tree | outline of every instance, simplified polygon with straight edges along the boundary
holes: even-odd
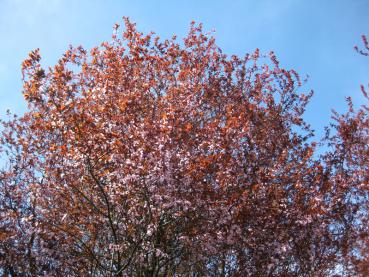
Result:
[[[317,158],[315,154],[317,143],[312,142],[313,133],[302,117],[312,93],[300,93],[301,81],[296,71],[281,68],[273,52],[264,57],[258,50],[241,58],[234,56],[228,57],[216,46],[214,38],[202,31],[201,25],[192,24],[189,33],[181,44],[174,38],[162,41],[153,34],[144,35],[136,30],[135,25],[125,18],[125,30],[120,38],[117,25],[111,42],[106,42],[88,52],[81,47],[70,48],[52,69],[45,70],[41,67],[39,50],[34,50],[23,64],[24,87],[23,92],[30,109],[22,116],[3,121],[4,130],[1,139],[1,150],[7,162],[0,175],[0,271],[6,276],[24,275],[87,276],[249,276],[300,276],[344,274],[364,274],[368,261],[365,249],[367,245],[368,193],[368,119],[366,105],[356,114],[353,109],[346,115],[336,115],[335,133],[326,135],[331,148],[324,156]]]

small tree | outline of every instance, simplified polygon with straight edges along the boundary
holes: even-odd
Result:
[[[0,268],[3,275],[110,276],[236,276],[241,275],[264,276],[305,276],[364,272],[368,261],[364,250],[367,245],[368,194],[368,129],[367,108],[341,116],[337,115],[336,135],[327,135],[333,149],[320,159],[314,158],[316,144],[308,141],[314,135],[301,116],[312,94],[299,93],[301,82],[296,71],[281,69],[273,52],[268,57],[260,55],[258,50],[242,58],[224,55],[216,45],[213,37],[203,33],[200,25],[192,24],[188,35],[181,44],[175,38],[161,42],[154,34],[144,35],[136,30],[135,25],[125,19],[125,31],[120,39],[117,25],[111,42],[106,42],[88,52],[81,47],[69,49],[53,68],[41,68],[39,50],[34,50],[23,64],[24,86],[23,94],[29,106],[29,112],[5,122],[1,140],[2,152],[8,161],[0,176]]]

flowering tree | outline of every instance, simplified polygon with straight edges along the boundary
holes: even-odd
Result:
[[[311,141],[313,133],[302,117],[307,103],[312,95],[300,93],[301,80],[295,71],[282,69],[273,52],[268,57],[260,55],[258,50],[242,58],[223,55],[211,36],[202,32],[201,25],[192,24],[188,35],[181,44],[174,39],[162,41],[153,34],[145,35],[137,31],[134,24],[125,18],[125,30],[122,37],[118,36],[118,24],[111,42],[106,42],[88,52],[81,47],[69,49],[52,69],[45,70],[41,67],[39,50],[34,50],[23,64],[24,88],[23,93],[30,110],[19,118],[14,116],[3,122],[0,151],[7,162],[0,174],[0,272],[6,276],[28,275],[77,276],[240,276],[304,276],[340,273],[363,275],[368,264],[367,249],[368,213],[368,109],[365,105],[356,113],[352,107],[346,115],[337,115],[332,129],[338,131],[326,135],[332,149],[320,158],[314,156],[317,144]]]

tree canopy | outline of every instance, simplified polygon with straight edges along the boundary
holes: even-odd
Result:
[[[342,114],[334,113],[324,142],[315,141],[313,132],[302,116],[313,93],[303,93],[301,86],[303,82],[296,71],[281,68],[275,54],[263,55],[258,50],[242,57],[224,55],[210,34],[204,33],[201,26],[193,23],[187,36],[180,43],[175,37],[163,41],[152,33],[145,35],[137,31],[134,24],[125,18],[125,29],[121,35],[117,24],[112,40],[88,51],[81,47],[69,48],[53,68],[42,69],[39,50],[32,51],[22,66],[24,82],[23,93],[30,109],[20,117],[9,115],[9,119],[2,121],[3,129],[0,141],[0,151],[6,164],[0,172],[0,273],[6,276],[311,276],[343,275],[349,276],[369,274],[368,208],[369,136],[368,106],[364,105],[355,110],[349,98],[348,113]],[[322,143],[326,145],[324,155],[316,154]],[[365,86],[361,89],[367,100]]]

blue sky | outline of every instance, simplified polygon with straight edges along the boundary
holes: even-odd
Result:
[[[22,87],[20,65],[30,51],[40,47],[44,66],[53,65],[70,44],[83,46],[89,48],[111,38],[113,24],[121,21],[122,16],[129,16],[143,32],[154,31],[163,38],[176,34],[181,38],[185,35],[192,20],[203,23],[205,31],[215,29],[216,33],[217,43],[227,54],[243,55],[258,48],[265,53],[273,50],[284,68],[294,68],[301,76],[310,75],[310,80],[303,90],[314,89],[315,95],[308,107],[305,117],[319,136],[330,120],[330,111],[333,107],[339,111],[345,111],[345,96],[352,96],[356,105],[362,104],[364,100],[361,95],[359,85],[369,83],[369,60],[353,52],[353,46],[361,42],[360,35],[365,34],[369,35],[369,0],[246,0],[242,1],[220,0],[171,1],[75,0],[0,0],[0,116],[3,117],[7,108],[21,115],[27,108],[21,92]]]

